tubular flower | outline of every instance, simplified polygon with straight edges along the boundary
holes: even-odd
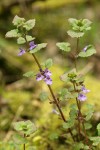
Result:
[[[52,79],[49,77],[53,74],[46,68],[44,71],[40,72],[36,75],[36,79],[37,81],[44,80],[45,81],[47,85],[51,85],[52,83]]]
[[[21,56],[27,52],[23,49],[21,48],[18,49],[20,49],[20,53],[19,51],[18,56]]]
[[[37,45],[33,42],[35,41],[31,41],[29,44],[30,48],[29,49],[31,50],[35,48]]]

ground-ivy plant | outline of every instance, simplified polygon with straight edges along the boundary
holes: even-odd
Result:
[[[92,150],[97,149],[97,146],[100,142],[100,124],[97,125],[96,133],[97,131],[96,137],[95,135],[91,135],[89,131],[92,128],[91,119],[93,115],[94,109],[92,105],[90,104],[84,104],[85,101],[86,101],[88,92],[92,92],[88,89],[87,89],[84,83],[84,75],[80,73],[79,74],[78,68],[79,58],[85,59],[83,58],[89,57],[96,53],[94,46],[90,44],[83,47],[85,48],[81,49],[80,49],[79,45],[80,41],[80,39],[84,36],[87,31],[91,30],[91,26],[92,22],[90,20],[86,19],[81,19],[79,20],[71,18],[68,20],[70,25],[70,30],[66,33],[74,40],[76,40],[76,49],[75,47],[73,51],[71,48],[71,44],[67,42],[58,42],[56,45],[59,49],[65,53],[70,53],[73,57],[73,70],[70,71],[60,76],[60,78],[66,85],[69,84],[68,88],[61,88],[61,89],[56,95],[54,92],[52,88],[52,83],[53,85],[54,81],[52,81],[52,73],[49,69],[53,64],[53,62],[51,58],[50,58],[45,61],[41,63],[38,58],[37,59],[36,53],[47,46],[47,43],[35,44],[34,39],[36,38],[29,34],[35,25],[35,19],[32,19],[27,21],[23,18],[21,18],[17,16],[15,16],[13,20],[14,29],[6,33],[6,37],[9,38],[16,38],[17,40],[17,44],[19,44],[19,51],[18,56],[21,56],[27,53],[31,54],[33,57],[37,65],[39,70],[38,72],[32,71],[27,72],[22,76],[27,77],[34,77],[37,82],[41,81],[41,80],[45,82],[49,90],[52,97],[52,102],[50,99],[50,104],[51,104],[55,105],[56,109],[53,109],[53,112],[57,114],[60,118],[62,121],[62,127],[66,134],[66,140],[69,132],[72,141],[71,148],[77,150]],[[25,122],[24,121],[20,122],[17,122],[14,127],[16,131],[20,131],[24,136],[24,141],[26,136],[32,133],[31,132],[35,131],[31,122],[29,121]],[[70,107],[69,118],[66,118],[66,116],[63,111],[63,109],[61,103],[63,99],[66,103],[67,100],[71,100],[74,102],[73,103]],[[49,96],[45,93],[41,93],[40,97],[43,99],[47,98]],[[87,107],[86,112],[82,111],[84,105]],[[25,150],[25,141],[23,144],[24,150]]]

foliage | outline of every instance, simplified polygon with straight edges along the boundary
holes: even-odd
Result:
[[[92,22],[87,19],[81,19],[79,20],[71,18],[69,20],[70,26],[71,24],[71,28],[72,29],[67,32],[73,39],[73,37],[77,38],[77,45],[76,50],[72,52],[75,60],[74,61],[75,68],[74,71],[69,72],[65,74],[66,78],[64,82],[68,82],[70,86],[66,89],[67,88],[62,88],[56,97],[53,90],[51,86],[53,82],[51,78],[52,73],[51,72],[51,71],[47,69],[52,66],[52,59],[49,59],[42,63],[45,68],[43,70],[42,66],[39,61],[35,54],[35,53],[43,48],[45,48],[47,44],[46,43],[38,44],[34,44],[34,41],[29,40],[25,37],[29,36],[26,33],[34,27],[35,23],[35,19],[27,21],[26,22],[24,18],[21,18],[17,16],[14,17],[13,24],[18,27],[17,28],[18,30],[18,34],[21,35],[17,41],[18,44],[25,44],[23,45],[27,48],[26,49],[20,48],[20,52],[18,56],[20,56],[24,54],[24,53],[28,53],[32,54],[33,57],[38,66],[39,70],[39,72],[35,74],[36,76],[36,80],[38,81],[43,80],[47,85],[52,97],[52,101],[51,99],[49,99],[50,104],[54,104],[57,109],[58,110],[54,109],[53,112],[54,113],[60,117],[63,122],[62,124],[63,130],[59,131],[55,132],[50,132],[52,133],[48,136],[50,140],[57,140],[60,138],[62,139],[60,132],[64,132],[65,133],[66,129],[70,134],[70,140],[74,139],[73,140],[73,144],[74,143],[71,147],[72,148],[74,144],[74,149],[78,150],[79,149],[90,149],[91,145],[90,144],[92,140],[92,146],[93,148],[99,144],[100,140],[98,136],[94,137],[89,137],[88,131],[86,130],[90,130],[92,127],[91,123],[89,121],[91,118],[93,114],[94,110],[92,105],[87,105],[88,109],[85,113],[82,112],[82,108],[81,105],[87,98],[86,94],[91,91],[87,89],[86,88],[84,82],[83,75],[80,75],[77,70],[77,58],[80,57],[87,57],[92,55],[96,53],[96,51],[94,47],[90,45],[84,48],[82,52],[79,49],[79,40],[85,33],[87,31],[91,29],[91,23]],[[26,144],[25,140],[27,136],[31,134],[36,131],[36,127],[34,125],[31,121],[22,121],[15,123],[14,128],[18,131],[22,132],[24,136],[24,141],[22,137],[22,143],[24,147],[24,150],[25,150]],[[66,103],[66,99],[69,100],[75,100],[76,103],[72,104],[70,107],[69,113],[69,117],[66,119],[65,115],[61,106],[61,102],[63,99],[64,104]],[[62,50],[66,52],[68,52],[72,51],[70,47],[70,44],[66,42],[61,42],[63,43],[57,43],[56,45]],[[45,92],[40,94],[40,100],[44,100],[48,98],[48,96]],[[29,77],[30,77],[34,76],[34,72],[29,72],[23,75]],[[99,135],[99,124],[97,127],[98,133]],[[6,35],[7,36],[8,33],[8,38],[10,30]],[[19,137],[19,138],[21,142],[21,138]],[[40,136],[39,141],[41,138]],[[75,130],[75,132],[72,131]]]

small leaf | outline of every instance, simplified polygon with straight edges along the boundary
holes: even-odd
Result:
[[[46,60],[45,64],[45,68],[50,68],[53,64],[53,62],[51,58],[50,58]]]
[[[18,27],[24,24],[25,20],[24,18],[20,18],[20,17],[16,15],[13,20],[12,23],[16,26]]]
[[[30,72],[26,72],[25,74],[22,75],[25,77],[33,77],[37,74],[33,71],[28,71]]]
[[[29,35],[26,35],[26,40],[29,42],[35,39],[36,38]]]
[[[14,29],[12,30],[7,32],[5,36],[8,38],[12,38],[19,37],[21,35],[18,33],[18,29]]]
[[[41,100],[42,101],[47,100],[48,96],[47,92],[41,92],[39,96],[39,97]]]
[[[89,112],[86,116],[85,120],[86,118],[86,121],[90,120],[93,115],[93,112]]]
[[[98,134],[99,137],[100,135],[100,122],[97,126]]]
[[[27,135],[29,135],[36,131],[37,129],[35,125],[33,124],[35,123],[33,123],[29,120],[25,121],[21,121],[14,123],[14,128],[15,130]]]
[[[89,138],[92,142],[93,140],[93,145],[96,146],[100,143],[100,137],[91,137]]]
[[[70,45],[70,43],[66,42],[63,42],[55,44],[62,50],[68,52],[71,50]]]
[[[74,18],[69,18],[68,21],[71,25],[77,24],[78,20]]]
[[[17,40],[17,44],[22,44],[26,43],[25,39],[23,37],[19,37]]]
[[[14,136],[13,134],[13,139],[14,143],[19,144],[19,145],[22,144],[26,144],[27,142],[27,140],[20,135],[19,134],[15,134]]]
[[[79,38],[83,36],[84,34],[84,32],[80,32],[76,31],[78,32],[72,30],[68,30],[70,31],[67,31],[68,35],[72,37],[73,38]]]
[[[34,47],[34,49],[29,52],[31,53],[35,53],[43,48],[45,48],[47,45],[47,43],[40,43],[42,44],[38,44],[36,47],[35,49]]]
[[[86,131],[87,130],[93,127],[92,126],[90,123],[86,123],[84,124],[85,126]]]
[[[83,57],[88,57],[96,53],[96,52],[95,48],[91,45],[89,45],[88,44],[87,49],[88,50],[80,52],[78,56]]]
[[[84,26],[85,30],[90,30],[91,29],[90,25],[93,23],[91,21],[87,19],[83,19],[82,22]]]
[[[28,31],[32,29],[35,25],[35,19],[30,19],[32,20],[28,20],[28,21],[24,23],[23,27]]]
[[[49,138],[52,140],[58,139],[58,133],[54,132],[50,134]]]

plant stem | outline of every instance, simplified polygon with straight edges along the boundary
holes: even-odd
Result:
[[[76,62],[74,63],[75,65],[76,73],[77,71],[77,55],[79,52],[79,38],[77,38],[76,51],[75,58],[74,56],[75,60],[74,61]]]
[[[23,150],[27,149],[26,148],[26,145],[24,143],[23,145]],[[26,137],[25,133],[24,135],[24,139]]]
[[[76,101],[79,112],[78,113],[78,130],[80,139],[81,141],[81,130],[80,126],[82,122],[83,129],[85,134],[85,141],[87,145],[89,145],[88,142],[88,138],[85,127],[84,123],[84,119],[82,114],[81,111],[81,102],[77,100],[79,99],[76,98]],[[77,60],[77,55],[79,52],[79,38],[77,38],[77,44],[76,49],[75,62],[75,67],[77,73],[77,62],[76,64]],[[76,86],[74,82],[73,84],[75,93],[76,92],[77,92]],[[82,120],[81,121],[81,119],[82,119]],[[91,149],[91,148],[90,147],[90,149]]]
[[[60,109],[59,103],[56,97],[55,96],[53,91],[50,85],[47,85],[51,94],[56,106],[57,106],[58,109],[60,114],[63,121],[66,122],[66,120],[61,108]],[[34,58],[40,70],[42,70],[42,68],[39,62],[34,54],[31,55],[34,57]],[[70,128],[68,128],[68,130],[73,140],[74,142],[75,140],[73,134]]]
[[[66,122],[66,120],[61,108],[60,109],[59,103],[53,92],[53,91],[50,85],[47,85],[51,94],[56,106],[57,106],[58,109],[60,114],[63,121]],[[41,72],[43,70],[41,65],[36,57],[34,53],[32,53],[33,58],[34,58],[36,63],[38,66],[38,67],[40,70]],[[74,142],[75,140],[73,134],[70,128],[68,130],[73,140]],[[28,47],[28,43],[26,38],[26,34],[25,33],[24,38],[26,42],[26,46]]]

